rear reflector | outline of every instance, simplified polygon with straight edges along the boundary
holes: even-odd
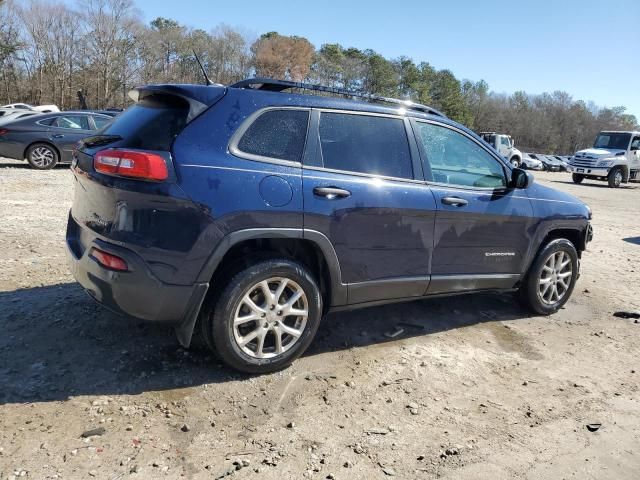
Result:
[[[0,129],[0,136],[4,135],[10,132],[8,131],[10,130],[5,129]]]
[[[101,265],[106,268],[111,270],[120,271],[128,271],[128,266],[126,262],[121,258],[103,251],[94,247],[90,251],[89,255]]]
[[[114,149],[107,149],[97,153],[94,158],[94,167],[96,171],[107,174],[153,181],[162,181],[168,179],[168,172],[165,159],[159,155],[153,153],[137,151]]]

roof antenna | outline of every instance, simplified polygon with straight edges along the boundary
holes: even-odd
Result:
[[[192,51],[197,62],[202,72],[205,79],[205,83],[207,86],[214,85],[214,82],[211,81],[208,76],[198,56],[195,51],[196,50],[192,50]]]

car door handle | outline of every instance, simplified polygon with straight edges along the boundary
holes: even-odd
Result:
[[[459,207],[462,207],[468,205],[468,201],[462,198],[456,197],[443,197],[441,201],[443,204],[448,205]]]
[[[331,186],[327,187],[314,187],[313,191],[315,195],[324,197],[328,199],[345,198],[350,196],[351,192],[347,190]]]
[[[56,135],[52,135],[52,138],[58,139],[60,138],[64,138],[64,134],[54,134]]]

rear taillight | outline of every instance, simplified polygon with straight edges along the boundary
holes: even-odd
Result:
[[[5,129],[0,129],[0,136],[2,136],[10,132],[8,131],[10,130]]]
[[[98,262],[99,264],[108,269],[116,271],[128,271],[128,266],[125,260],[121,258],[101,250],[94,247],[90,251],[89,256]]]
[[[106,174],[140,179],[152,181],[162,181],[168,179],[168,172],[166,163],[164,158],[159,155],[153,153],[129,150],[111,149],[99,151],[94,157],[94,167],[96,171]]]

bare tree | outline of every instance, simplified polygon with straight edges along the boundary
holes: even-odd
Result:
[[[135,50],[136,39],[141,27],[132,0],[83,0],[80,4],[85,27],[84,40],[87,46],[87,52],[90,60],[86,68],[91,68],[97,75],[97,81],[94,85],[96,90],[96,99],[99,107],[108,106],[112,101],[114,96],[129,79],[129,70],[127,66],[127,60]]]

